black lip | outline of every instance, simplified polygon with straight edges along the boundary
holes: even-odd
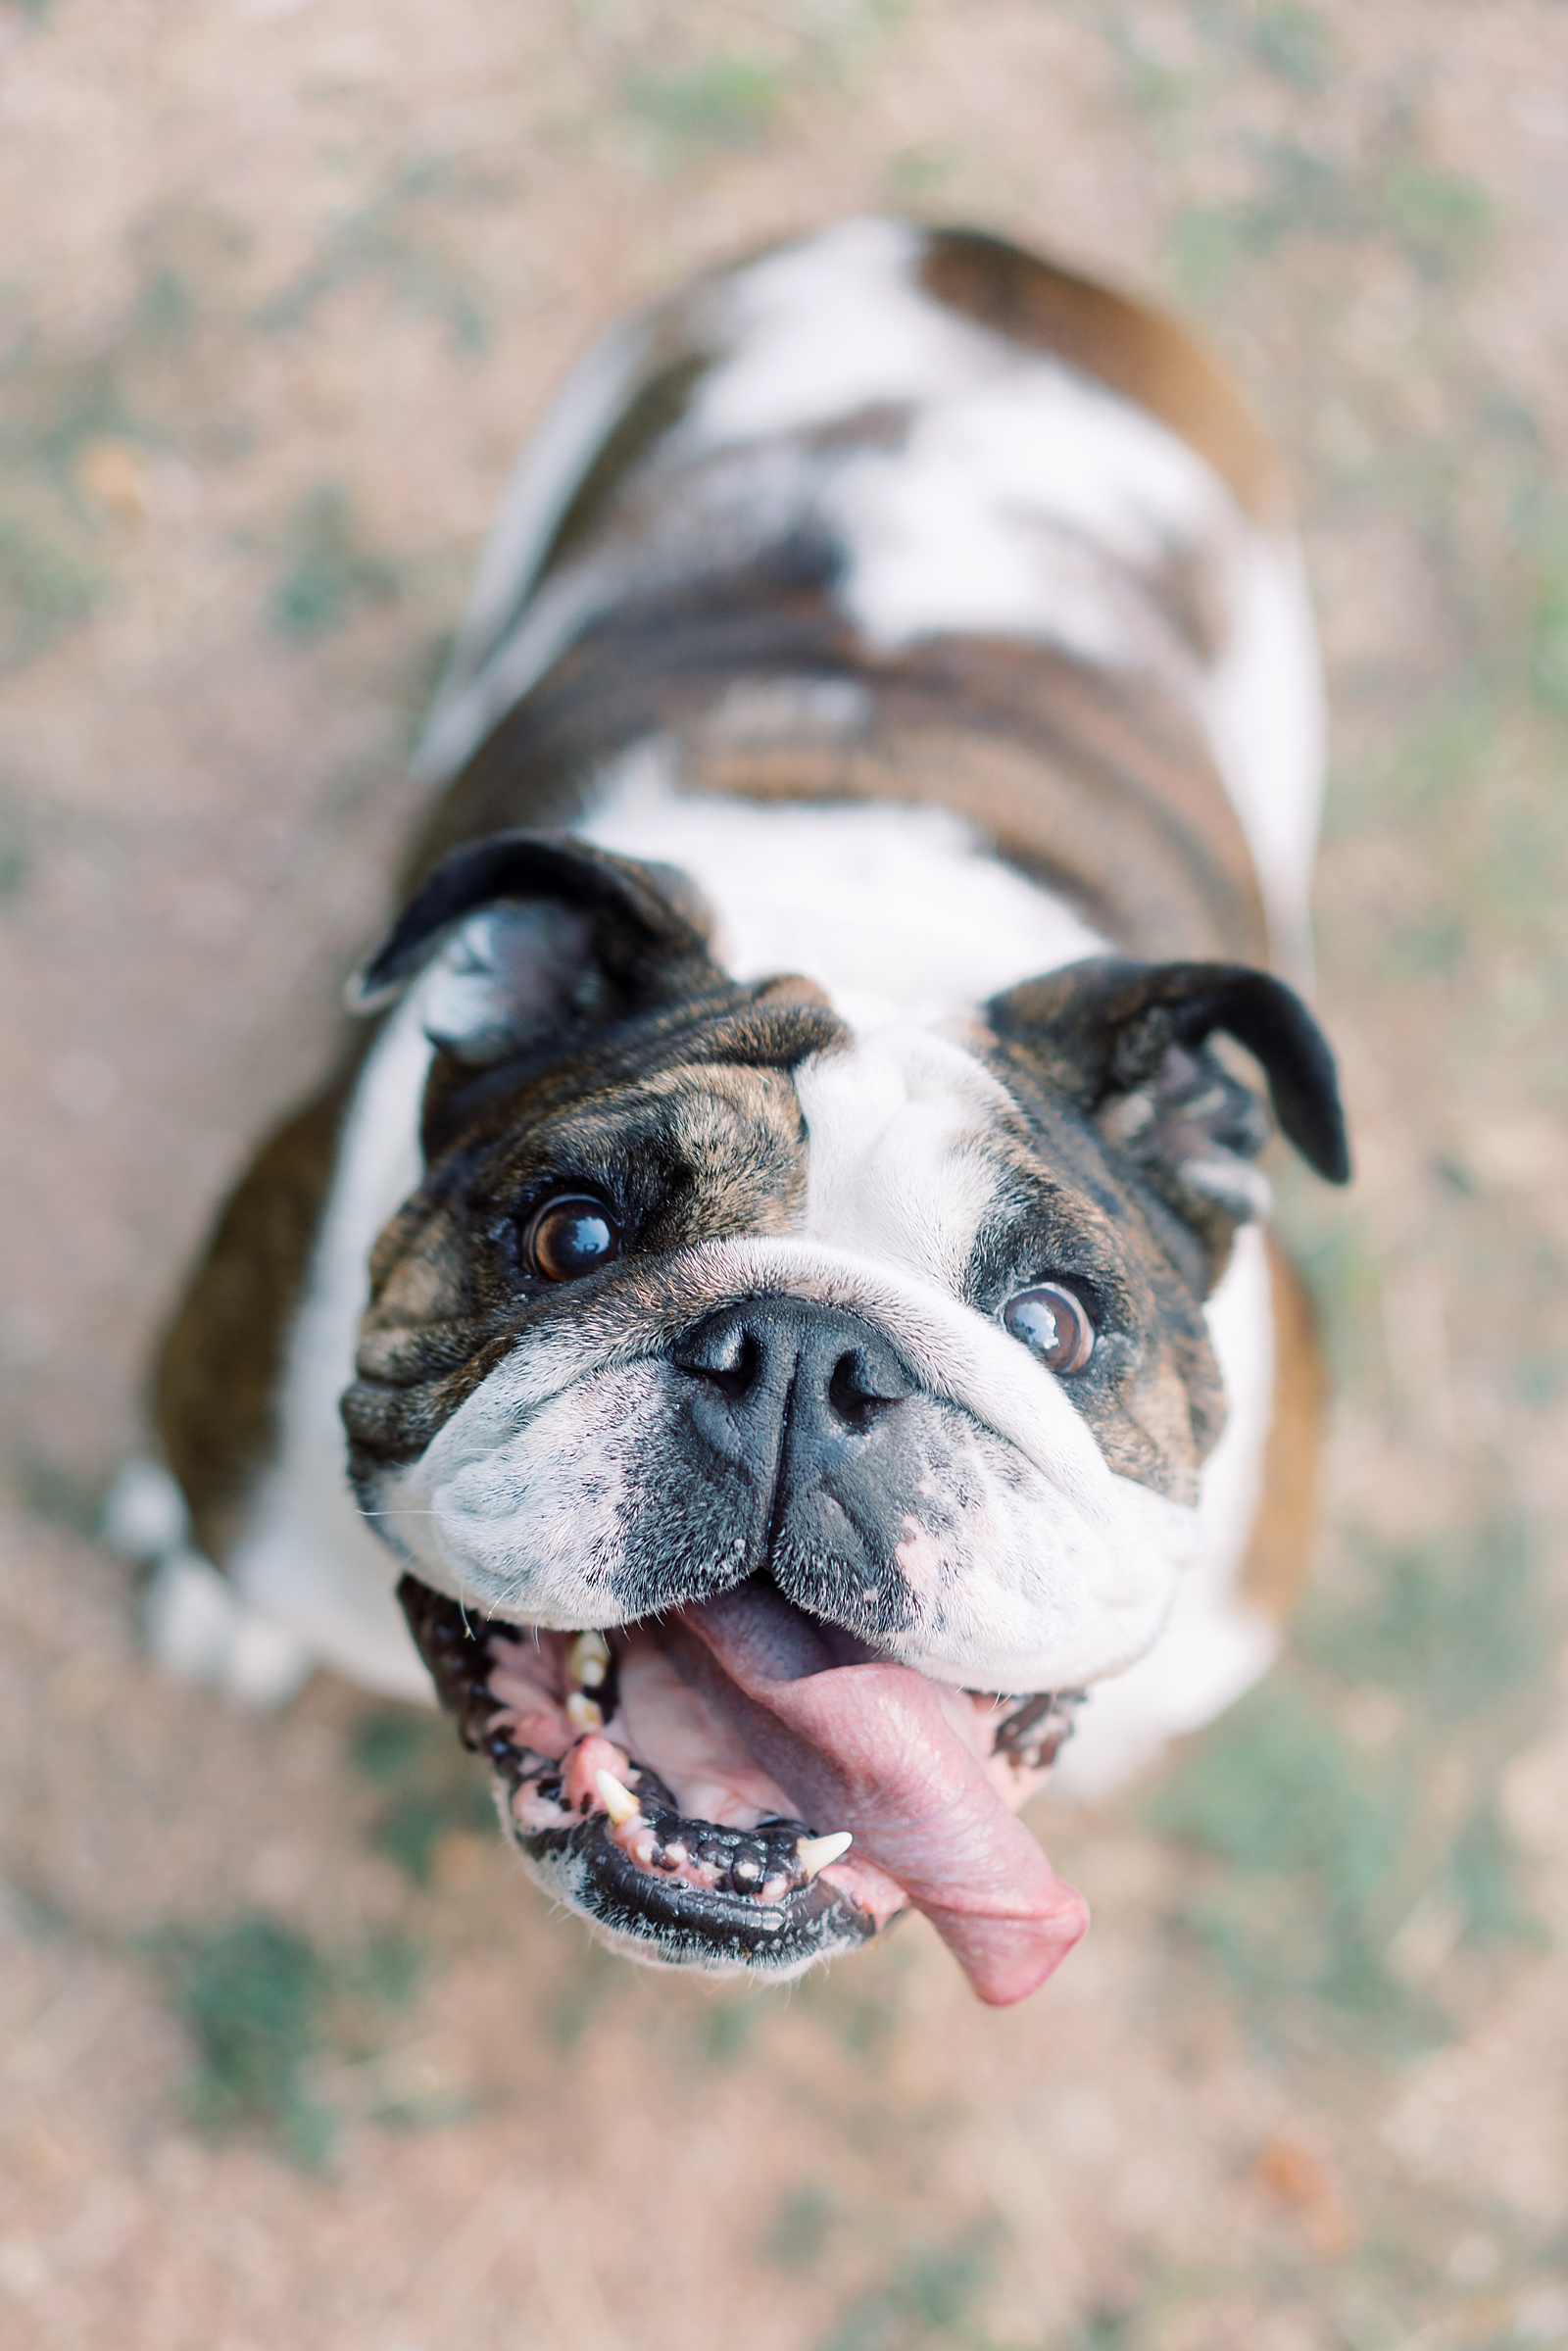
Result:
[[[838,1891],[816,1881],[764,1907],[754,1899],[668,1879],[632,1861],[609,1836],[604,1815],[596,1815],[564,1831],[528,1832],[513,1826],[512,1838],[547,1890],[566,1896],[607,1930],[654,1945],[650,1954],[669,1964],[740,1964],[755,1972],[791,1972],[811,1961],[859,1944],[875,1934],[874,1923]]]
[[[797,1886],[774,1903],[717,1886],[698,1886],[637,1862],[612,1838],[607,1815],[598,1812],[555,1826],[524,1827],[513,1806],[518,1790],[532,1787],[545,1793],[560,1775],[560,1763],[490,1730],[497,1706],[488,1687],[491,1665],[484,1640],[457,1604],[407,1574],[397,1593],[443,1706],[468,1749],[485,1756],[495,1778],[503,1827],[538,1883],[612,1933],[648,1945],[648,1956],[671,1965],[743,1966],[753,1973],[792,1973],[812,1961],[857,1946],[876,1934],[875,1922],[839,1891],[818,1880]],[[794,1847],[807,1825],[783,1821],[743,1832],[680,1815],[657,1775],[643,1767],[636,1788],[644,1818],[662,1844],[678,1836],[687,1843],[761,1852],[767,1864],[764,1875],[794,1869]]]

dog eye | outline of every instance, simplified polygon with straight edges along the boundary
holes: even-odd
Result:
[[[620,1251],[620,1231],[601,1202],[583,1195],[551,1200],[536,1213],[527,1230],[523,1254],[529,1269],[553,1282],[564,1282],[580,1277],[614,1259]]]
[[[1007,1330],[1031,1348],[1048,1369],[1066,1377],[1085,1369],[1094,1351],[1096,1332],[1082,1301],[1063,1287],[1048,1283],[1017,1294],[1006,1302],[1002,1316]]]

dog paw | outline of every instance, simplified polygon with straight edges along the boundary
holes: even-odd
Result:
[[[313,1652],[286,1628],[249,1608],[231,1585],[199,1553],[184,1548],[165,1558],[157,1567],[147,1592],[143,1623],[147,1648],[167,1673],[261,1710],[283,1705],[307,1680],[316,1662]]]
[[[110,1549],[134,1564],[148,1566],[173,1555],[188,1543],[189,1516],[179,1486],[168,1470],[152,1459],[138,1458],[126,1463],[114,1480],[105,1502],[99,1533]]]

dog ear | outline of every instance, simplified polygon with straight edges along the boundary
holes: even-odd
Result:
[[[1253,1164],[1268,1135],[1261,1103],[1207,1046],[1210,1036],[1223,1031],[1247,1049],[1262,1067],[1279,1126],[1316,1172],[1333,1183],[1348,1181],[1350,1161],[1333,1053],[1314,1018],[1297,995],[1277,978],[1246,966],[1203,962],[1152,964],[1097,956],[1070,965],[999,996],[985,1009],[993,1032],[1093,1118],[1108,1142],[1134,1161],[1152,1187],[1198,1231],[1218,1270],[1235,1227],[1266,1206],[1267,1189]]]
[[[396,999],[417,974],[429,971],[422,988],[424,1027],[434,1043],[466,1066],[486,1066],[577,1023],[602,1023],[677,1000],[715,977],[707,950],[711,918],[693,883],[677,869],[611,856],[572,838],[516,832],[492,835],[454,851],[419,885],[377,954],[350,985],[348,1003],[355,1012],[372,1013]]]

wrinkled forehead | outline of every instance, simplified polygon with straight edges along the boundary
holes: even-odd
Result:
[[[808,1142],[806,1230],[825,1242],[883,1257],[949,1289],[960,1287],[982,1227],[997,1211],[1028,1149],[1019,1107],[975,1052],[941,1030],[900,1025],[853,1038],[841,1051],[812,1057],[796,1074]]]
[[[518,1102],[486,1180],[501,1188],[514,1177],[554,1177],[612,1188],[632,1208],[652,1209],[678,1193],[685,1206],[677,1239],[746,1230],[794,1232],[885,1263],[955,1293],[966,1292],[982,1236],[1047,1198],[1098,1228],[1103,1224],[1092,1178],[1072,1136],[1043,1131],[1039,1104],[1027,1114],[986,1053],[986,1040],[963,1024],[910,1024],[839,1032],[833,1043],[795,1058],[737,1062],[725,1027],[686,1034],[662,1054],[650,1049],[635,1068],[559,1073],[532,1101]]]

